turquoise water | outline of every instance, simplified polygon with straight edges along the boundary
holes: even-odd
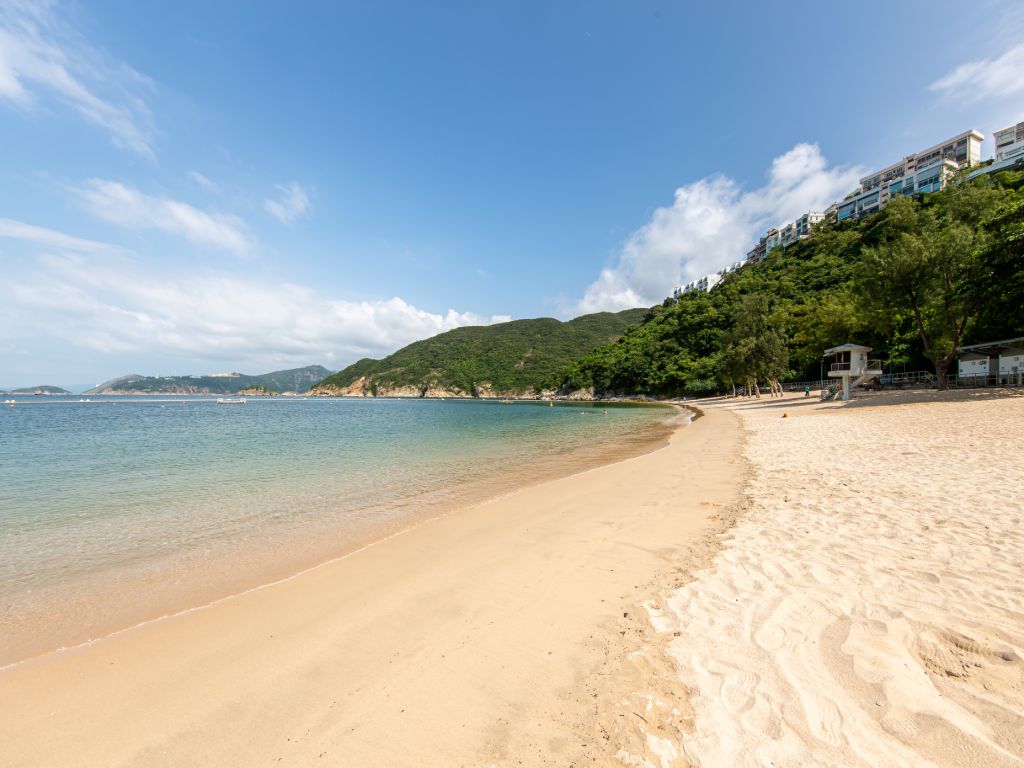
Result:
[[[0,410],[0,665],[58,647],[76,644],[120,628],[291,574],[443,510],[505,492],[523,484],[646,450],[662,434],[669,412],[662,408],[461,401],[251,398],[245,405],[219,405],[211,398],[142,399],[141,397],[22,398]]]

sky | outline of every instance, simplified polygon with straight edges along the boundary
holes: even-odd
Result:
[[[569,317],[660,302],[678,286],[740,259],[764,230],[843,198],[864,174],[972,127],[986,135],[983,157],[992,157],[991,132],[1024,119],[1024,5],[1009,0],[860,2],[855,9],[833,3],[535,2],[176,2],[0,0],[0,387],[54,384],[77,390],[121,374],[255,373],[314,364],[334,369],[455,327],[539,316]]]

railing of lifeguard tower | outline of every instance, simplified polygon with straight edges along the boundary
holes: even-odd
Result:
[[[830,372],[847,371],[851,370],[851,362],[837,362],[830,365]],[[882,362],[879,358],[866,361],[865,371],[876,370],[882,370]]]

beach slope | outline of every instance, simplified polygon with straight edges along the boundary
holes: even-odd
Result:
[[[188,613],[135,628],[82,648],[50,655],[0,672],[0,735],[4,766],[221,766],[332,765],[361,766],[569,765],[590,749],[614,754],[615,744],[591,744],[596,730],[580,697],[595,670],[608,670],[635,640],[619,623],[636,619],[637,607],[692,562],[703,562],[734,509],[743,469],[739,423],[734,414],[718,411],[676,431],[670,445],[646,455],[543,484],[435,520],[296,577]],[[624,697],[636,687],[632,679],[622,680]]]

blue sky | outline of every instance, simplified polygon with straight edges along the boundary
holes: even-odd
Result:
[[[761,230],[843,197],[863,173],[973,126],[986,134],[1024,118],[1024,12],[1017,3],[865,2],[852,9],[826,3],[557,3],[9,2],[0,13],[0,385],[60,384],[78,388],[121,373],[255,372],[315,363],[335,368],[465,323],[620,308],[658,302],[677,285],[739,259]]]

